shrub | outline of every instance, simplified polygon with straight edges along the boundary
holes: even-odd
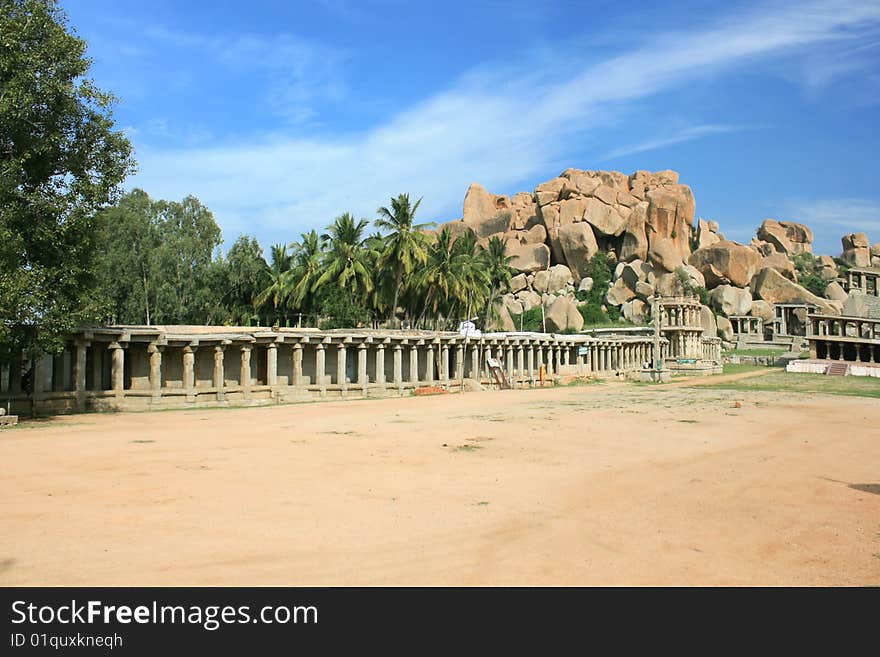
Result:
[[[791,258],[798,276],[798,283],[809,291],[818,296],[823,296],[827,283],[820,275],[820,267],[817,259],[811,253],[803,253],[795,255]]]

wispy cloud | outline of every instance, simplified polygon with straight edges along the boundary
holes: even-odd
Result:
[[[701,138],[710,135],[728,133],[743,129],[737,126],[708,124],[692,126],[676,132],[668,136],[647,140],[640,143],[622,147],[613,150],[598,158],[602,160],[608,160],[627,155],[644,152]]]
[[[267,36],[254,34],[205,36],[200,34],[169,29],[163,26],[151,25],[142,30],[144,36],[150,41],[206,57],[230,72],[239,75],[262,76],[266,101],[275,113],[295,123],[301,123],[311,119],[316,115],[315,105],[323,101],[340,99],[344,95],[343,66],[349,55],[345,51],[285,33]]]
[[[397,113],[385,122],[359,134],[310,138],[269,136],[246,143],[226,144],[208,148],[165,150],[139,149],[140,174],[130,182],[166,198],[195,193],[213,209],[227,232],[257,230],[270,239],[293,239],[299,231],[324,225],[344,209],[368,216],[392,194],[407,191],[424,196],[425,220],[458,213],[463,193],[470,181],[479,180],[492,189],[503,190],[565,161],[574,137],[588,139],[636,101],[733,68],[772,57],[801,53],[816,45],[851,39],[860,29],[880,23],[880,5],[861,2],[823,2],[810,5],[794,4],[758,13],[733,15],[702,31],[660,35],[640,46],[599,62],[566,58],[566,75],[561,82],[558,66],[517,70],[475,69],[449,88]],[[655,141],[671,143],[722,131],[730,126],[703,124]]]
[[[813,229],[815,250],[822,253],[839,253],[841,249],[841,236],[854,232],[863,232],[867,234],[872,244],[880,241],[880,201],[858,198],[840,198],[838,199],[824,199],[789,201],[785,206],[785,215],[781,218],[804,223]]]

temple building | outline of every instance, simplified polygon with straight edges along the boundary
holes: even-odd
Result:
[[[845,289],[848,293],[854,290],[859,290],[868,296],[880,297],[880,268],[864,267],[852,267],[846,273],[846,280]]]

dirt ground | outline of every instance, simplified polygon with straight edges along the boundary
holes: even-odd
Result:
[[[493,392],[251,408],[70,416],[0,431],[0,585],[880,585],[880,403],[875,399],[782,393],[746,393],[676,386],[660,388],[610,383],[542,390]]]

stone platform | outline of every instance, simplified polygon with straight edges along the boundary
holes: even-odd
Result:
[[[828,367],[833,363],[845,363],[848,367],[846,376],[866,376],[880,378],[880,364],[874,363],[857,362],[817,359],[801,359],[789,363],[786,367],[786,372],[825,374]]]

